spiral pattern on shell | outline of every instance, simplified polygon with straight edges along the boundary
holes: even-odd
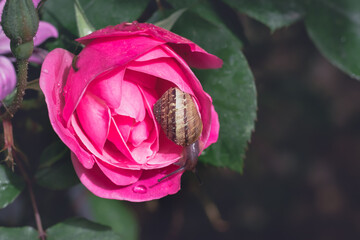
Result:
[[[153,109],[155,117],[157,121],[161,126],[161,127],[168,138],[178,145],[187,146],[197,141],[201,134],[203,126],[201,119],[193,99],[190,94],[184,92],[179,89],[174,87],[167,90],[161,97],[154,105]]]

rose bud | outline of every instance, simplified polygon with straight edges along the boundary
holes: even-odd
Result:
[[[45,50],[37,47],[47,40],[49,38],[58,38],[58,33],[56,28],[48,22],[40,21],[38,29],[36,34],[34,38],[34,44],[35,48],[30,58],[29,57],[29,61],[37,64],[41,64],[45,57],[48,52]],[[11,51],[10,46],[10,39],[5,35],[3,30],[0,25],[0,54],[5,56],[9,62],[14,60],[10,56]],[[0,19],[2,16],[3,11],[6,1],[4,0],[0,0]],[[39,4],[40,0],[32,0],[35,8]],[[10,66],[8,66],[9,70],[11,68],[15,75],[15,69]]]
[[[7,37],[11,40],[10,44],[12,52],[17,59],[28,59],[32,54],[34,46],[33,38],[36,35],[39,24],[38,14],[35,8],[32,0],[8,0],[5,4],[2,15],[1,20],[2,29]]]
[[[182,94],[193,101],[202,123],[202,130],[197,138],[198,144],[198,155],[211,144],[217,141],[219,129],[218,117],[212,104],[212,99],[203,89],[190,67],[203,68],[220,68],[223,60],[208,53],[194,43],[169,31],[150,24],[133,22],[108,27],[76,40],[85,46],[79,55],[75,56],[64,49],[56,49],[48,54],[43,64],[40,79],[40,86],[45,95],[50,121],[55,131],[72,152],[72,160],[75,170],[81,181],[89,190],[99,197],[132,201],[146,201],[160,198],[179,191],[182,171],[171,174],[182,166],[184,155],[184,147],[169,139],[154,115],[154,106],[167,90],[175,87]]]

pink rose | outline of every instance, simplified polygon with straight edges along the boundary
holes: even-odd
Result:
[[[218,117],[212,104],[212,99],[204,90],[189,66],[200,68],[221,68],[222,60],[208,53],[192,42],[171,32],[150,24],[133,22],[107,27],[77,40],[86,46],[73,62],[74,55],[63,49],[56,49],[49,53],[43,64],[40,79],[40,86],[45,95],[51,123],[55,131],[72,152],[72,162],[81,182],[98,197],[132,201],[146,201],[160,198],[179,191],[182,171],[158,183],[159,179],[179,168],[176,164],[182,156],[183,148],[168,139],[155,119],[153,112],[153,105],[167,89],[175,86],[192,96],[198,108],[203,124],[203,130],[199,140],[200,152],[211,144],[217,141],[219,126]]]

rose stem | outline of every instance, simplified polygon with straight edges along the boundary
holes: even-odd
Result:
[[[220,232],[224,232],[228,230],[229,226],[228,222],[224,220],[223,219],[217,206],[214,201],[213,201],[205,194],[204,193],[194,189],[194,187],[191,189],[198,198],[202,204],[205,212],[210,222],[214,228],[215,229]]]
[[[163,10],[163,7],[161,3],[161,0],[156,0],[156,3],[159,10]]]
[[[16,164],[19,168],[19,169],[27,184],[27,186],[29,193],[31,201],[35,219],[39,236],[40,239],[42,240],[46,240],[46,234],[43,228],[40,215],[36,202],[35,196],[33,191],[32,182],[24,168],[22,162],[16,158],[15,157]]]
[[[32,205],[34,211],[35,219],[38,231],[39,237],[41,240],[45,240],[46,238],[46,234],[43,229],[41,220],[39,212],[37,206],[34,193],[33,194],[32,182],[27,173],[23,165],[21,160],[19,159],[17,155],[17,151],[14,145],[13,136],[13,130],[11,122],[11,120],[4,119],[3,121],[4,137],[5,143],[5,147],[8,151],[9,156],[11,161],[15,160],[16,161],[16,165],[18,166],[21,173],[27,184],[27,186],[29,193]],[[12,162],[12,166],[13,168],[13,164]]]

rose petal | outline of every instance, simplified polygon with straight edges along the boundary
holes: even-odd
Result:
[[[6,57],[0,56],[0,100],[2,100],[13,91],[16,85],[16,73],[13,64]]]
[[[212,104],[211,112],[212,110],[211,121],[211,127],[210,134],[208,140],[205,145],[204,148],[205,149],[210,145],[213,143],[217,142],[218,138],[220,125],[219,122],[218,115],[215,110],[214,106]]]
[[[35,37],[34,38],[34,45],[37,46],[41,44],[46,40],[51,37],[56,38],[58,37],[58,32],[56,28],[48,22],[40,21],[39,23],[39,27]]]
[[[157,138],[156,132],[153,128],[152,131],[148,134],[147,138],[140,143],[137,147],[135,147],[130,144],[129,148],[131,151],[131,153],[136,162],[140,164],[144,164],[151,159],[152,159],[156,152],[153,148],[156,148],[156,144]],[[151,124],[153,127],[152,123]]]
[[[169,58],[170,56],[163,50],[161,46],[152,49],[148,52],[144,53],[143,55],[138,57],[135,61],[138,62],[148,61],[160,58]]]
[[[221,68],[223,63],[221,59],[214,55],[208,53],[197,45],[195,44],[169,44],[170,47],[185,60],[188,65],[195,68],[202,69],[212,69]]]
[[[35,7],[37,7],[41,0],[32,0],[34,4]]]
[[[147,139],[153,127],[153,123],[151,119],[150,119],[148,115],[146,115],[145,119],[142,121],[135,124],[132,129],[131,132],[128,142],[130,142],[134,147],[138,147],[141,143]]]
[[[126,80],[135,84],[139,86],[145,87],[150,89],[154,89],[157,88],[158,80],[159,79],[155,76],[147,74],[141,72],[133,71],[129,69],[127,69],[125,78]]]
[[[90,34],[80,38],[79,38],[75,40],[82,44],[87,46],[95,40],[97,39],[106,40],[106,38],[112,39],[119,38],[132,38],[136,36],[137,35],[146,37],[146,39],[151,39],[146,36],[145,32],[146,30],[145,29],[141,29],[125,31],[125,25],[129,24],[130,25],[134,25],[131,23],[124,23],[114,26],[109,26],[93,32]],[[142,53],[149,52],[147,51],[142,51]],[[162,43],[166,43],[164,42],[162,41]],[[136,25],[138,25],[137,22]]]
[[[129,147],[132,145],[126,143],[123,138],[122,135],[116,125],[115,121],[112,121],[110,128],[108,139],[116,146],[118,150],[124,154],[127,158],[134,161],[140,165],[138,166],[140,166],[147,161],[149,157],[153,154],[153,152],[145,151],[149,149],[149,147],[143,147],[146,145],[137,148]],[[137,153],[141,152],[141,154]]]
[[[192,89],[189,85],[186,77],[179,65],[173,58],[164,58],[143,62],[136,62],[138,63],[132,62],[128,67],[128,69],[148,74],[168,81],[179,87],[183,91],[184,91],[193,95]]]
[[[99,159],[113,166],[124,169],[135,170],[139,170],[143,169],[143,167],[137,163],[131,158],[130,159],[123,154],[119,150],[111,141],[107,141],[104,147],[102,154]]]
[[[107,178],[109,178],[114,184],[122,186],[131,184],[137,182],[143,171],[141,170],[131,170],[115,167],[97,159],[97,165]]]
[[[132,23],[124,23],[114,26],[110,26],[106,28],[96,31],[91,34],[76,40],[81,43],[86,45],[90,43],[94,39],[104,38],[119,37],[127,37],[136,35],[141,36],[147,35],[154,39],[156,39],[163,42],[167,42],[169,46],[183,58],[190,66],[198,68],[220,68],[222,65],[222,60],[214,55],[208,53],[197,45],[191,41],[176,34],[164,29],[148,23],[140,23],[134,22]]]
[[[29,61],[37,64],[41,64],[44,60],[48,53],[48,51],[40,48],[34,48],[33,54],[30,56]]]
[[[111,39],[111,41],[105,41],[102,39],[93,40],[90,45],[86,46],[86,50],[84,50],[78,55],[77,66],[84,66],[77,69],[77,71],[71,70],[68,77],[68,82],[65,88],[68,93],[65,97],[66,103],[63,114],[65,121],[68,121],[71,115],[75,109],[83,93],[91,82],[102,73],[110,71],[115,68],[118,68],[123,66],[143,53],[163,43],[162,42],[144,37],[135,37],[137,38],[115,39]]]
[[[159,144],[158,135],[159,131],[158,124],[153,113],[153,106],[158,98],[153,96],[156,94],[150,94],[143,89],[143,88],[139,86],[138,88],[142,95],[144,100],[144,106],[147,112],[147,117],[148,115],[150,120],[148,123],[151,127],[151,129],[146,140],[137,148],[132,150],[133,156],[137,154],[141,151],[148,153],[144,156],[146,156],[146,161],[148,161],[154,157],[159,148]],[[155,93],[155,90],[151,92]]]
[[[119,68],[112,71],[108,73],[104,74],[103,74],[94,80],[89,86],[88,90],[105,101],[109,107],[114,109],[119,107],[120,106],[122,90],[122,84],[125,71],[124,69]]]
[[[122,135],[123,135],[118,128],[116,129],[115,125],[117,126],[119,125],[114,122],[112,129],[110,129],[110,133],[108,139],[115,144],[116,147],[127,156],[135,161],[141,165],[152,159],[158,148],[158,142],[157,138],[158,132],[158,128],[154,117],[151,109],[153,104],[156,100],[151,96],[147,96],[147,100],[141,88],[138,88],[138,91],[146,101],[142,105],[142,109],[146,109],[148,115],[143,121],[138,123],[136,126],[132,127],[132,132],[129,139],[127,144],[126,142]],[[150,100],[151,106],[149,103]],[[128,155],[131,154],[131,157]]]
[[[159,137],[159,150],[158,150],[153,158],[146,162],[146,166],[144,166],[144,169],[154,169],[162,167],[168,166],[177,162],[182,158],[183,147],[177,145],[167,138],[163,132],[164,131],[161,131]]]
[[[77,115],[82,128],[90,139],[95,145],[98,149],[101,152],[107,138],[109,130],[110,122],[110,111],[101,99],[94,95],[88,92],[86,92],[79,104],[76,110]]]
[[[62,89],[66,82],[67,76],[72,63],[73,54],[63,49],[56,49],[49,53],[43,64],[39,81],[40,87],[44,94],[48,109],[50,121],[55,131],[64,143],[69,147],[71,151],[75,153],[82,165],[86,168],[90,168],[94,165],[94,160],[90,154],[82,148],[72,132],[65,126],[60,114],[61,114],[63,105]]]
[[[135,161],[128,146],[125,141],[114,120],[115,119],[112,119],[110,125],[109,135],[108,136],[108,140],[112,142],[125,157],[131,160]]]
[[[113,118],[118,129],[121,134],[123,139],[124,139],[124,142],[127,142],[130,134],[131,128],[132,130],[134,123],[135,125],[135,120],[132,118],[127,116],[115,115]]]
[[[135,202],[147,201],[161,198],[167,195],[174,194],[180,190],[180,179],[183,172],[178,173],[165,179],[159,183],[157,180],[176,170],[179,167],[172,165],[165,168],[144,171],[139,179],[136,183],[126,186],[119,186],[115,184],[106,177],[96,164],[92,169],[85,169],[74,154],[72,152],[71,157],[75,170],[81,182],[94,194],[100,197],[104,198],[130,201]]]
[[[119,107],[115,110],[116,114],[122,115],[124,116],[128,116],[135,119],[137,122],[142,121],[144,120],[146,113],[144,106],[143,98],[140,92],[139,91],[138,86],[131,82],[127,81],[123,81],[122,86],[121,102]],[[126,79],[126,74],[125,77]]]
[[[122,145],[122,149],[126,154],[126,155],[121,152],[118,148],[114,147],[112,143],[109,141],[106,142],[101,152],[96,148],[80,127],[77,119],[72,115],[70,121],[70,125],[72,126],[77,137],[87,150],[94,155],[94,156],[111,165],[125,169],[138,170],[142,169],[140,165],[134,161],[129,150],[126,145]],[[111,135],[115,132],[112,128],[113,126],[113,122],[111,122],[110,127],[108,139],[111,139]]]
[[[0,0],[0,19],[2,16],[2,14],[4,6],[6,2],[6,0]]]
[[[138,147],[130,147],[131,153],[136,162],[142,165],[144,164],[151,159],[154,154],[154,152],[151,148],[153,144],[153,142],[149,140],[150,141],[145,141]]]
[[[10,47],[10,39],[6,37],[5,33],[3,31],[1,25],[0,27],[0,54],[6,54],[11,52]]]

